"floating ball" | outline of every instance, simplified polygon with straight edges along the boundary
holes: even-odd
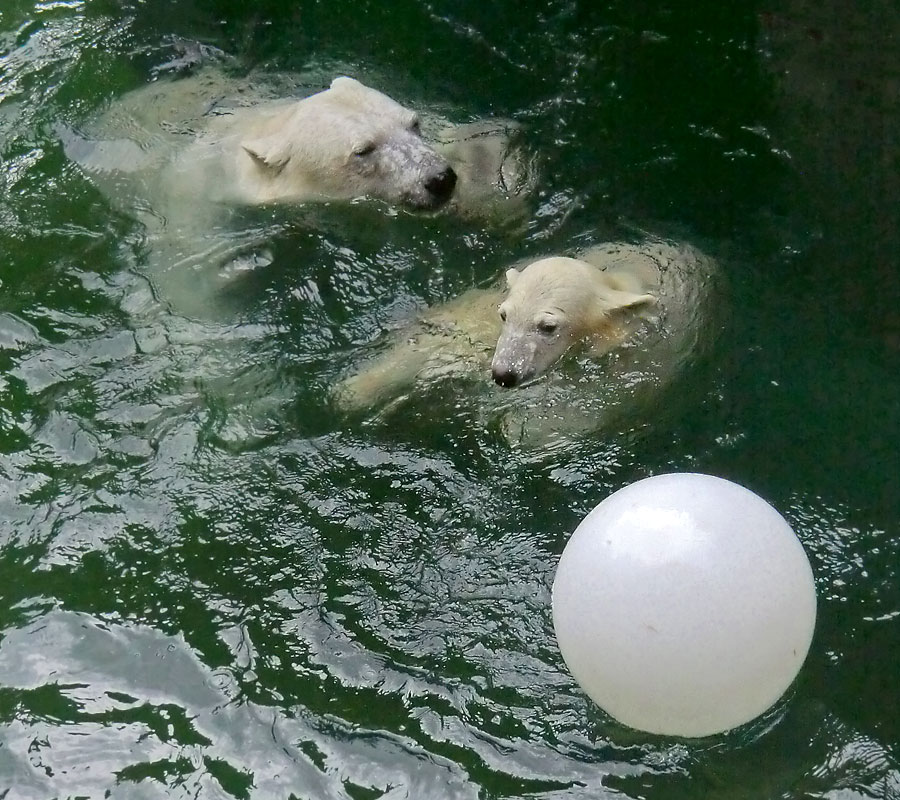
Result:
[[[631,727],[659,734],[698,737],[729,730],[762,714],[782,696],[797,675],[809,649],[815,624],[816,598],[812,572],[804,550],[787,522],[775,509],[751,491],[726,480],[703,474],[666,474],[641,480],[618,491],[602,502],[580,523],[561,555],[552,590],[553,623],[561,653],[574,678],[593,701],[613,717]]]

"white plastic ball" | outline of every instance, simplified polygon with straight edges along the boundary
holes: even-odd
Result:
[[[658,475],[629,485],[602,501],[579,525],[561,555],[552,590],[553,623],[561,653],[574,678],[597,705],[625,725],[648,732],[689,737],[705,736],[734,728],[762,714],[784,694],[801,668],[812,639],[816,613],[815,587],[808,558],[790,526],[775,509],[751,491],[726,480],[698,473]]]

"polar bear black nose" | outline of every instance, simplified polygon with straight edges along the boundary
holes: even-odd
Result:
[[[505,388],[509,388],[515,386],[519,381],[519,375],[513,370],[506,368],[493,369],[492,374],[493,380],[499,385]]]
[[[455,172],[451,167],[448,166],[440,171],[428,177],[425,181],[424,185],[426,190],[436,198],[441,200],[449,198],[457,182],[457,176]]]

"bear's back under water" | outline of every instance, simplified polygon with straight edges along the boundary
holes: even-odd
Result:
[[[221,293],[241,259],[260,262],[259,248],[283,228],[284,220],[274,215],[245,215],[222,195],[228,176],[213,169],[211,160],[205,170],[181,171],[184,155],[207,134],[217,117],[263,104],[273,108],[293,102],[312,91],[286,75],[269,75],[263,79],[235,77],[216,66],[207,66],[186,77],[161,78],[112,100],[102,113],[78,123],[77,129],[61,126],[57,129],[66,153],[108,199],[112,206],[137,220],[144,227],[139,251],[123,254],[123,258],[148,279],[153,294],[126,299],[127,310],[136,316],[148,312],[159,303],[178,315],[215,321],[228,315]]]

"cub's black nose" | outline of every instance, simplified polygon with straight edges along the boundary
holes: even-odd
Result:
[[[493,369],[492,374],[493,380],[499,385],[505,388],[509,388],[515,386],[519,381],[519,376],[515,371],[508,369]]]
[[[455,187],[457,180],[457,176],[455,172],[451,167],[447,166],[446,168],[428,177],[424,184],[426,190],[437,199],[443,200],[448,199]]]

